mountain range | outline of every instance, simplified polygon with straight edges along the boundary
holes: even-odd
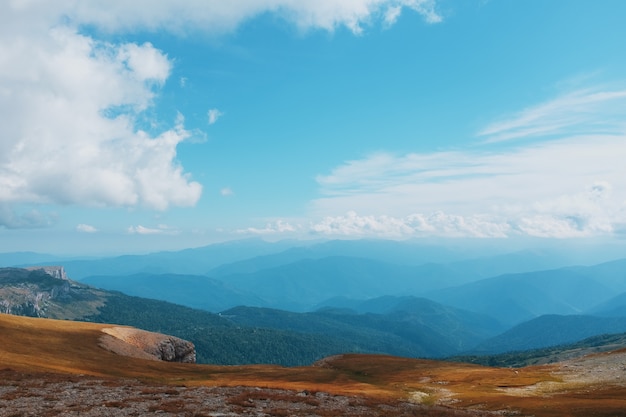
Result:
[[[597,334],[625,332],[622,318],[626,317],[626,260],[572,266],[570,257],[552,250],[527,250],[476,257],[476,251],[419,245],[410,242],[338,241],[294,245],[288,242],[268,243],[256,239],[181,251],[96,259],[62,260],[67,275],[81,280],[64,282],[63,291],[54,290],[66,297],[37,310],[28,310],[30,300],[18,308],[14,302],[31,282],[8,290],[6,279],[0,303],[4,311],[22,314],[128,324],[193,340],[199,347],[199,360],[214,363],[278,363],[286,365],[304,365],[326,355],[347,352],[383,353],[413,357],[439,357],[469,353],[493,354],[569,343]],[[38,273],[15,268],[2,270],[24,279]],[[45,300],[45,290],[31,288],[31,300]],[[16,254],[14,261],[37,260],[37,254]],[[215,347],[231,345],[226,354]],[[12,259],[6,253],[0,259]],[[38,276],[41,283],[49,278]]]

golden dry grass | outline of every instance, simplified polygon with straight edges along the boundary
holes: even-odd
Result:
[[[110,377],[138,378],[149,381],[176,385],[243,386],[297,390],[323,391],[335,394],[351,394],[375,398],[379,401],[402,399],[411,399],[427,404],[439,404],[451,407],[491,410],[511,410],[537,416],[593,416],[626,415],[626,389],[623,385],[600,383],[565,383],[555,365],[530,367],[520,369],[492,368],[466,364],[370,355],[345,355],[331,358],[319,366],[288,368],[273,366],[217,366],[177,364],[119,356],[100,347],[98,342],[103,330],[110,325],[19,317],[0,314],[0,367],[30,372],[52,372]]]

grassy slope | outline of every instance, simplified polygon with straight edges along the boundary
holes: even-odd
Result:
[[[562,384],[554,366],[529,367],[516,370],[446,362],[407,359],[386,356],[349,355],[328,359],[324,366],[293,368],[285,368],[274,366],[247,366],[227,367],[175,364],[122,357],[106,351],[98,346],[98,339],[105,324],[86,323],[27,318],[0,314],[0,332],[2,339],[0,346],[0,367],[32,372],[50,371],[60,373],[139,378],[164,383],[191,385],[251,386],[293,389],[319,390],[340,394],[350,394],[401,399],[417,392],[424,403],[446,403],[446,399],[452,399],[454,407],[496,410],[512,409],[538,416],[578,416],[597,415],[619,415],[626,407],[626,389],[623,385],[591,384],[580,386]],[[543,384],[552,384],[550,396],[541,391],[533,391],[523,395],[513,395],[506,390],[513,388],[534,388]]]

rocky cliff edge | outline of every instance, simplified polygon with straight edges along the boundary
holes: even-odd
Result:
[[[101,346],[117,354],[147,359],[184,363],[196,363],[196,357],[195,346],[191,342],[172,336],[142,330],[128,327],[112,327],[101,330],[105,333],[100,340]]]

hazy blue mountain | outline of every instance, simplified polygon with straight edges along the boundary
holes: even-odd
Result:
[[[570,266],[574,264],[580,264],[581,259],[572,257],[570,253],[564,253],[551,249],[526,249],[524,250],[455,262],[450,265],[455,269],[461,271],[469,271],[474,275],[483,278],[493,277],[506,274],[531,272],[538,271],[556,269]]]
[[[56,263],[62,260],[63,258],[54,255],[31,252],[14,252],[10,253],[0,253],[0,267],[16,267],[26,265],[31,265],[43,263]]]
[[[412,265],[439,264],[452,271],[458,272],[458,282],[468,282],[475,279],[484,278],[510,273],[526,272],[559,268],[585,262],[581,259],[552,249],[523,250],[493,255],[493,251],[471,250],[465,247],[453,248],[404,242],[378,240],[340,241],[331,241],[293,248],[277,253],[270,254],[221,265],[209,271],[206,275],[220,277],[237,274],[253,273],[261,270],[273,268],[307,259],[318,259],[337,256],[362,258],[401,265]]]
[[[568,268],[581,274],[591,277],[595,280],[613,291],[615,295],[622,292],[626,292],[626,259],[619,259],[591,266],[572,267]]]
[[[475,352],[494,353],[501,353],[541,348],[575,342],[596,335],[620,333],[626,332],[626,317],[617,317],[613,318],[578,315],[565,316],[561,315],[544,315],[520,324],[482,343],[476,347]]]
[[[135,274],[127,276],[94,276],[83,278],[81,282],[98,288],[119,291],[129,295],[165,301],[213,312],[219,312],[240,305],[264,305],[264,301],[251,293],[244,292],[230,287],[223,282],[206,276],[177,274]]]
[[[416,266],[398,265],[362,258],[336,256],[317,259],[306,259],[289,264],[250,273],[221,276],[220,279],[232,287],[253,293],[264,300],[267,305],[275,308],[296,311],[305,311],[314,309],[327,299],[340,296],[355,299],[366,299],[389,295],[419,294],[457,284],[459,279],[468,279],[469,274],[463,275],[445,265],[433,264]]]
[[[608,277],[608,268],[603,264],[597,269],[593,267],[567,268],[555,270],[503,275],[452,288],[430,293],[428,297],[445,304],[497,317],[505,323],[512,325],[546,314],[581,314],[596,305],[611,298],[615,293],[613,289],[607,286],[610,280],[616,288],[618,283],[611,278],[604,279],[597,271],[603,269]],[[613,268],[619,269],[620,263],[613,263]]]
[[[593,315],[609,317],[626,317],[626,291],[596,306],[588,311],[588,314]]]
[[[382,294],[416,294],[458,284],[458,279],[467,279],[469,275],[463,275],[445,265],[432,264],[417,266],[396,265],[366,259],[346,257],[328,257],[320,259],[309,259],[248,274],[239,274],[221,277],[219,281],[210,277],[187,274],[162,274],[148,273],[119,276],[99,276],[85,277],[80,281],[102,288],[121,291],[127,294],[164,300],[211,311],[219,311],[238,305],[244,305],[302,311],[314,310],[322,300],[340,295],[364,299],[376,297]]]
[[[258,256],[282,251],[295,243],[284,241],[285,242],[272,243],[257,239],[247,239],[210,245],[208,246],[177,251],[152,253],[144,255],[129,255],[91,260],[81,260],[64,262],[63,264],[69,276],[73,279],[80,280],[88,276],[105,275],[130,275],[140,273],[161,274],[170,273],[203,275],[209,270],[219,265]]]
[[[236,274],[253,273],[261,270],[273,268],[297,262],[303,260],[318,259],[330,257],[349,257],[360,258],[401,265],[420,265],[430,263],[449,263],[456,260],[465,259],[471,256],[466,249],[457,249],[441,246],[427,245],[410,242],[404,242],[385,240],[333,240],[299,247],[290,248],[282,252],[273,254],[260,256],[232,263],[226,263],[209,271],[208,275],[218,277]]]

